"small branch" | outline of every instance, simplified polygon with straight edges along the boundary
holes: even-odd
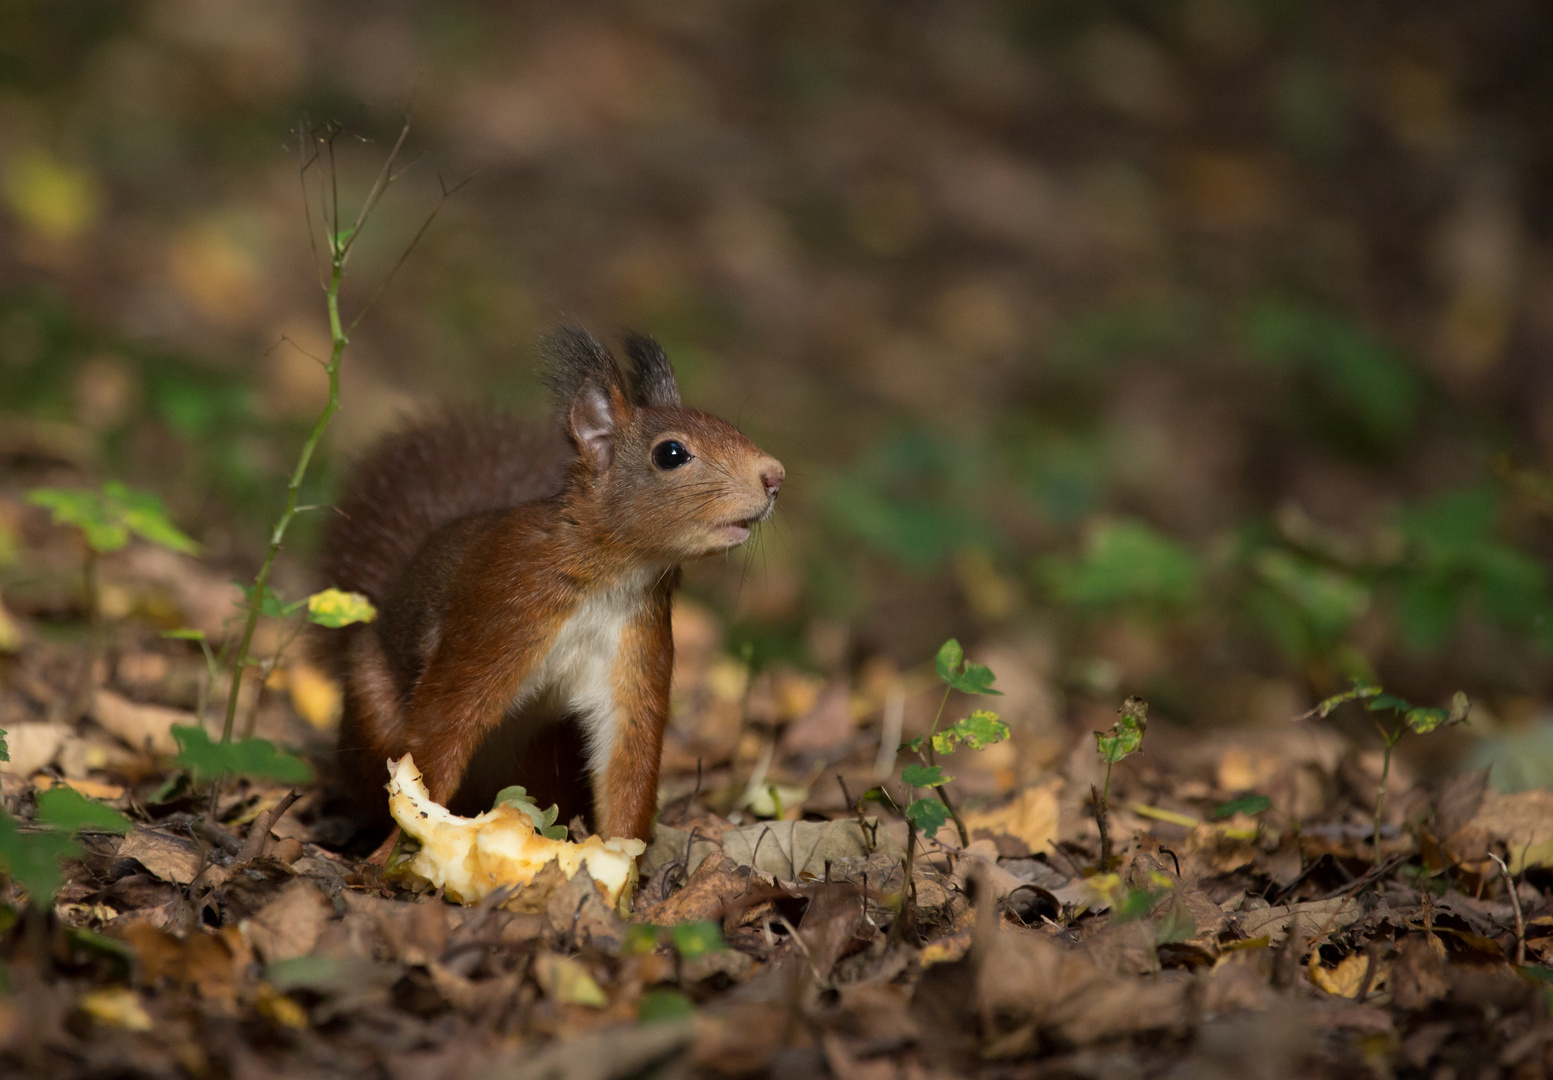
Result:
[[[1489,856],[1499,867],[1504,878],[1515,920],[1517,945],[1516,954],[1516,965],[1524,967],[1526,954],[1524,918],[1515,883],[1504,860],[1492,851]]]
[[[353,330],[372,309],[388,285],[394,278],[416,247],[448,200],[474,178],[472,175],[451,189],[443,185],[441,198],[423,222],[390,271],[380,283],[366,304],[352,321],[347,329],[347,333]]]
[[[1396,740],[1383,732],[1385,736],[1383,754],[1383,768],[1378,787],[1373,827],[1373,865],[1378,868],[1382,861],[1381,828],[1383,807],[1386,794],[1390,759]],[[1397,738],[1401,737],[1399,732]]]
[[[301,796],[300,790],[294,788],[273,807],[254,821],[235,860],[236,864],[245,864],[251,862],[262,854],[270,831],[279,820]]]
[[[1111,859],[1111,844],[1108,827],[1108,809],[1105,799],[1095,787],[1091,784],[1092,798],[1092,806],[1099,832],[1101,847],[1101,860],[1100,873],[1108,872]]]

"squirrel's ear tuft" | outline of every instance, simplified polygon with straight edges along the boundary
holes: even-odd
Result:
[[[544,380],[551,389],[559,419],[580,454],[589,459],[596,471],[607,468],[612,461],[614,436],[630,419],[631,406],[620,369],[609,351],[581,327],[572,326],[556,331],[541,344]]]
[[[632,366],[632,399],[635,404],[646,407],[677,407],[681,405],[681,398],[673,368],[661,345],[652,338],[642,334],[632,333],[625,338],[624,347]]]

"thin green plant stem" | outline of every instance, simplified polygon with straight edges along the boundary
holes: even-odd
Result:
[[[326,296],[332,344],[330,356],[325,368],[329,384],[328,401],[305,442],[287,488],[286,505],[273,530],[265,559],[257,575],[243,630],[233,662],[231,684],[223,725],[222,744],[231,740],[242,681],[252,640],[261,613],[268,580],[290,524],[297,512],[298,497],[313,455],[329,422],[339,409],[339,370],[343,352],[348,342],[343,329],[339,311],[339,289],[346,251],[337,240],[330,239],[333,252],[331,277]]]
[[[1382,861],[1381,828],[1383,808],[1386,795],[1390,760],[1393,748],[1402,735],[1400,730],[1393,735],[1382,730],[1383,740],[1383,766],[1377,790],[1377,795],[1373,826],[1373,851],[1374,865],[1379,868]]]
[[[935,785],[933,789],[945,806],[956,826],[962,846],[969,846],[970,841],[968,831],[957,809],[950,799],[944,785]],[[947,704],[951,688],[946,687],[941,703],[924,744],[927,758],[926,763],[930,766],[936,765],[936,756],[933,746],[933,738]]]

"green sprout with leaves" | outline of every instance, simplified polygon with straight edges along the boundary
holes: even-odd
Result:
[[[1447,707],[1421,707],[1386,692],[1378,686],[1356,681],[1350,689],[1327,698],[1296,719],[1325,718],[1339,706],[1349,702],[1359,702],[1369,715],[1382,739],[1383,752],[1381,776],[1378,783],[1373,825],[1373,855],[1375,867],[1382,863],[1381,822],[1393,749],[1406,733],[1427,734],[1441,728],[1466,723],[1471,703],[1464,692],[1456,691]],[[1380,717],[1390,712],[1395,720],[1388,726]]]
[[[1111,847],[1108,826],[1108,805],[1109,789],[1114,765],[1140,750],[1148,722],[1146,701],[1136,696],[1127,698],[1118,711],[1118,720],[1106,731],[1095,731],[1098,753],[1107,766],[1102,789],[1098,793],[1092,790],[1096,820],[1100,835],[1102,873],[1110,867]]]
[[[153,494],[137,491],[117,481],[106,481],[99,489],[39,488],[30,490],[26,496],[27,502],[49,510],[53,524],[78,528],[86,543],[87,551],[84,569],[85,600],[92,628],[95,648],[100,610],[99,565],[101,555],[123,549],[133,536],[183,554],[197,554],[201,547],[170,520],[162,500]]]
[[[531,819],[534,829],[543,837],[554,840],[566,840],[570,834],[567,826],[558,824],[559,806],[555,804],[543,810],[534,802],[523,785],[511,785],[498,792],[495,801],[495,806],[510,805],[522,811]]]
[[[912,827],[931,838],[950,818],[954,820],[962,845],[970,843],[968,831],[948,795],[945,786],[953,777],[945,775],[937,760],[939,754],[947,755],[962,747],[977,750],[1009,738],[1009,729],[996,714],[985,710],[978,710],[942,731],[938,730],[951,690],[958,690],[964,694],[1001,696],[1001,691],[991,689],[995,676],[988,667],[967,661],[958,640],[948,639],[938,652],[934,661],[937,675],[946,687],[929,733],[904,742],[900,748],[919,754],[920,762],[908,765],[902,771],[903,782],[911,789],[931,788],[937,795],[912,799],[905,810],[905,816]]]

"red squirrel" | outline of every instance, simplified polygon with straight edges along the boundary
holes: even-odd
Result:
[[[384,762],[410,751],[434,799],[464,814],[488,808],[500,787],[522,782],[541,805],[560,804],[564,820],[583,812],[599,835],[647,839],[656,810],[660,758],[669,709],[673,651],[670,612],[682,560],[739,546],[772,511],[785,474],[783,466],[725,421],[682,405],[672,365],[650,337],[627,337],[628,380],[609,351],[580,328],[566,328],[546,340],[541,353],[559,424],[546,429],[499,415],[450,413],[389,436],[357,466],[337,503],[324,539],[323,576],[340,588],[365,594],[380,610],[377,620],[331,632],[318,647],[344,688],[338,771],[366,821],[387,826]]]

